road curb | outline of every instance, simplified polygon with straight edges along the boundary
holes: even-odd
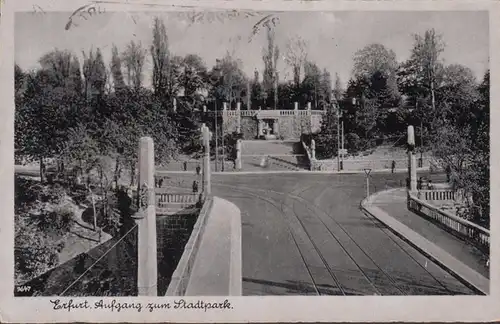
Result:
[[[372,205],[374,201],[379,195],[398,190],[402,188],[396,188],[377,192],[370,196],[364,199],[360,203],[360,209],[383,224],[392,232],[442,268],[460,281],[465,285],[480,294],[489,295],[489,288],[490,280],[483,276],[460,261],[436,245],[409,228],[379,208]]]

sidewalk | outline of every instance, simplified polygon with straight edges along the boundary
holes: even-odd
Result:
[[[486,266],[487,257],[476,248],[434,224],[407,209],[406,202],[406,190],[401,188],[382,191],[374,194],[362,202],[362,208],[387,226],[394,232],[402,237],[421,252],[435,260],[444,268],[458,276],[486,294],[489,292],[489,270]]]

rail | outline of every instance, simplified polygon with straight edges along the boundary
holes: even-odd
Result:
[[[407,204],[408,202],[408,209],[422,216],[430,218],[456,234],[469,240],[485,248],[489,248],[490,244],[490,231],[478,225],[442,210],[422,200],[410,193],[408,193]]]
[[[456,200],[458,198],[458,194],[456,192],[449,190],[419,190],[417,196],[420,199],[428,201],[452,200]]]

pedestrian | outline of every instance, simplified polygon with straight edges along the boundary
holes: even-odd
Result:
[[[155,188],[158,188],[159,186],[159,179],[155,177]]]
[[[201,169],[200,165],[197,165],[196,170],[197,175],[200,175]]]
[[[427,186],[428,190],[433,190],[432,180],[429,179],[427,182]]]
[[[184,161],[183,164],[184,171],[187,171],[187,161]]]
[[[192,188],[193,186],[193,193],[197,193],[198,191],[198,183],[195,179],[193,182]]]
[[[396,167],[396,162],[393,160],[391,164],[391,173],[394,173],[394,171]]]
[[[158,187],[161,188],[164,180],[163,178],[160,178],[158,182]]]

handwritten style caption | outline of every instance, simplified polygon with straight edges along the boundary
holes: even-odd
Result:
[[[66,300],[55,299],[50,301],[53,310],[70,312],[76,310],[88,309],[103,310],[113,312],[129,311],[131,310],[139,312],[146,311],[150,312],[168,310],[172,309],[201,310],[205,312],[209,310],[228,310],[233,309],[230,302],[227,299],[222,302],[211,302],[200,300],[194,302],[181,299],[172,301],[174,302],[156,303],[128,302],[120,302],[115,299],[109,300],[105,300],[101,299],[92,303],[87,300],[80,300],[76,301],[72,299]]]

